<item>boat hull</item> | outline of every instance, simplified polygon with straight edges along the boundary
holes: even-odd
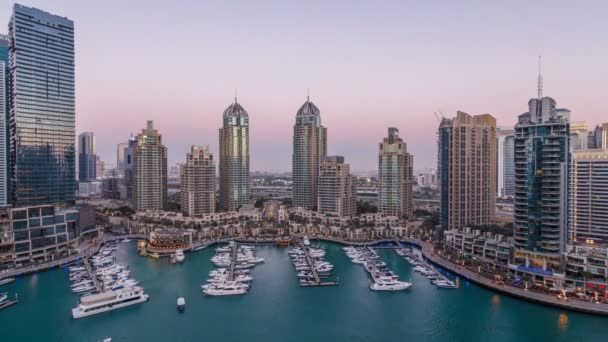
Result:
[[[80,310],[77,308],[72,309],[72,315],[74,319],[77,319],[90,316],[101,313],[110,311],[121,308],[140,303],[147,301],[149,299],[149,295],[145,294],[138,299],[133,301],[117,304],[110,307],[106,307],[93,311],[87,312]]]

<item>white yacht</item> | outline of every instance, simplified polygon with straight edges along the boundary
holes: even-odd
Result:
[[[458,286],[454,284],[455,283],[449,280],[438,280],[434,282],[435,285],[440,288],[457,288]]]
[[[303,244],[306,246],[310,246],[310,241],[308,237],[306,236],[304,236],[303,239]]]
[[[74,319],[80,318],[116,309],[147,301],[149,297],[141,287],[134,286],[121,289],[114,291],[109,291],[102,293],[81,297],[80,302],[76,308],[72,309],[72,315]]]
[[[238,295],[247,293],[248,288],[242,284],[235,282],[227,282],[217,286],[208,287],[203,289],[203,291],[206,295],[213,296],[219,296]]]
[[[405,290],[409,289],[412,285],[411,283],[399,281],[385,281],[383,282],[375,282],[370,285],[370,289],[376,291],[398,291]]]
[[[182,249],[177,249],[175,253],[175,260],[178,262],[183,262],[185,258],[185,255]]]

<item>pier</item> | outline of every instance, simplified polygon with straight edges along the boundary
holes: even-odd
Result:
[[[336,286],[340,284],[336,281],[323,281],[321,280],[330,276],[323,273],[323,275],[319,274],[318,270],[316,269],[314,260],[310,253],[310,247],[305,245],[303,241],[298,241],[295,245],[302,249],[304,253],[305,259],[308,265],[313,276],[312,283],[302,283],[301,281],[299,286],[304,287],[311,287],[332,286]]]
[[[234,242],[230,244],[232,249],[231,252],[231,261],[229,271],[228,280],[233,281],[234,281],[235,277],[235,268],[237,263],[238,251],[238,242]]]
[[[83,258],[83,262],[88,273],[95,287],[97,293],[101,293],[102,291],[102,286],[100,285],[98,280],[95,274],[92,269],[88,258]]]

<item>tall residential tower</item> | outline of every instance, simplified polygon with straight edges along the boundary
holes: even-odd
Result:
[[[192,146],[190,153],[187,154],[185,163],[181,166],[180,175],[180,185],[181,191],[180,193],[181,207],[182,212],[191,216],[198,216],[215,212],[215,204],[216,176],[214,159],[207,146]]]
[[[500,197],[508,197],[514,195],[515,180],[514,177],[515,170],[514,159],[514,130],[512,129],[497,128],[497,194]]]
[[[10,197],[9,188],[9,147],[10,143],[9,136],[10,136],[8,128],[9,102],[9,40],[8,36],[0,35],[0,207],[7,206]]]
[[[488,114],[472,116],[466,113],[458,111],[456,118],[451,119],[443,118],[439,128],[438,137],[438,175],[440,186],[440,222],[443,230],[460,229],[468,225],[489,225],[494,218],[495,214],[496,188],[496,121],[494,117]]]
[[[407,144],[399,136],[398,128],[388,128],[388,135],[379,145],[378,184],[378,209],[383,215],[402,217],[406,216],[411,217],[413,210],[413,195],[412,191],[413,183],[413,156],[407,152]]]
[[[234,211],[239,209],[244,205],[249,204],[250,200],[251,184],[249,170],[250,165],[249,154],[249,121],[248,114],[235,97],[235,101],[223,112],[223,127],[219,129],[220,163],[219,162],[220,184],[220,209],[226,211]]]
[[[528,270],[540,269],[549,272],[561,270],[561,258],[565,245],[565,238],[568,222],[568,195],[570,123],[570,111],[566,109],[557,109],[555,100],[549,97],[542,97],[542,89],[539,84],[539,95],[528,102],[529,111],[519,116],[518,122],[515,127],[515,193],[514,216],[514,236],[516,249],[513,262]]]
[[[97,165],[96,144],[95,137],[93,132],[84,132],[79,135],[78,140],[78,168],[79,176],[78,178],[79,182],[88,182],[96,180],[97,176]]]
[[[74,24],[71,20],[36,9],[15,4],[9,26],[9,61],[10,67],[9,84],[11,91],[10,124],[11,142],[10,153],[11,185],[13,205],[22,206],[55,203],[73,204],[75,200],[75,115]]]
[[[293,203],[294,207],[301,207],[309,210],[313,210],[317,209],[318,184],[319,168],[321,163],[327,154],[327,129],[321,125],[320,110],[307,97],[307,100],[298,111],[296,115],[296,122],[294,126],[293,143],[292,168],[293,182]]]
[[[153,126],[153,121],[147,121],[147,128],[142,130],[137,136],[136,144],[134,148],[133,189],[133,202],[136,210],[165,210],[167,202],[167,150],[162,141],[162,136]]]
[[[350,170],[350,165],[344,162],[344,157],[340,156],[331,156],[325,157],[320,166],[319,177],[318,200],[318,212],[331,215],[338,217],[351,217],[356,215],[356,191],[357,181],[356,176],[351,175]]]

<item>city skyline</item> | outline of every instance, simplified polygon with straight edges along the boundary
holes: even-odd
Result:
[[[94,131],[98,138],[98,153],[107,164],[115,164],[115,145],[124,141],[146,120],[153,120],[164,133],[171,164],[181,161],[191,144],[209,144],[212,153],[218,154],[216,130],[221,124],[221,113],[237,87],[240,100],[251,115],[251,170],[289,171],[291,162],[292,115],[305,99],[307,87],[311,89],[311,99],[324,111],[324,124],[332,133],[327,153],[347,156],[355,172],[376,170],[375,145],[389,126],[398,127],[420,169],[433,166],[436,158],[435,133],[437,122],[432,112],[441,110],[448,118],[460,110],[473,113],[489,113],[497,118],[498,126],[513,127],[519,115],[527,110],[522,103],[535,94],[536,58],[542,53],[546,93],[569,105],[575,121],[587,121],[590,127],[602,121],[603,109],[591,99],[600,98],[604,89],[599,85],[608,68],[600,60],[606,53],[606,46],[592,43],[604,32],[599,10],[589,11],[587,7],[565,9],[558,2],[544,8],[542,4],[513,3],[497,6],[462,6],[446,3],[441,6],[389,3],[380,8],[365,4],[352,5],[349,12],[333,16],[340,4],[313,3],[296,11],[292,5],[278,3],[269,10],[245,3],[213,4],[213,11],[200,4],[167,8],[158,5],[143,6],[137,1],[125,4],[109,1],[82,8],[73,1],[27,1],[24,5],[42,8],[51,13],[59,13],[79,23],[76,33],[77,115],[76,132]],[[158,73],[160,60],[171,61],[171,73]],[[569,19],[568,28],[555,27],[555,21],[567,14]],[[290,23],[282,36],[272,30],[277,24]],[[8,20],[12,7],[0,6],[0,17]],[[100,18],[113,17],[113,27],[102,26]],[[238,17],[229,25],[223,25],[228,15]],[[541,7],[544,15],[528,21]],[[447,22],[453,29],[451,33],[441,29]],[[196,22],[185,20],[193,16],[201,17]],[[166,51],[158,48],[159,44],[170,46]],[[594,7],[600,9],[607,5],[597,2]],[[107,118],[121,120],[117,126]],[[297,25],[311,19],[313,24]],[[154,56],[145,61],[140,56]],[[449,61],[443,56],[450,51]]]

